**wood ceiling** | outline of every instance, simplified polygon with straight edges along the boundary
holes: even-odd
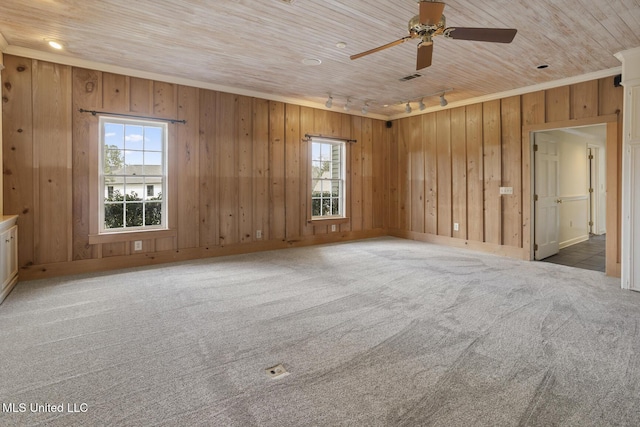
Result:
[[[415,72],[416,42],[412,41],[354,61],[349,56],[401,38],[407,34],[407,22],[419,10],[415,0],[292,0],[163,1],[149,0],[3,0],[0,16],[0,31],[9,45],[5,52],[50,51],[44,39],[57,39],[65,45],[59,55],[233,88],[324,107],[328,92],[334,95],[333,109],[342,109],[347,97],[352,100],[353,109],[359,112],[365,102],[369,102],[369,112],[388,117],[403,113],[405,102],[448,88],[454,89],[446,95],[450,103],[618,67],[620,63],[613,55],[619,51],[640,46],[640,0],[473,0],[446,0],[445,14],[448,26],[515,28],[519,31],[511,44],[486,43],[434,38],[433,66],[420,71],[421,77],[405,82],[398,80]],[[423,99],[427,107],[438,105],[438,95]],[[316,66],[303,65],[304,58],[320,59],[322,63]],[[335,46],[340,41],[348,45],[342,49]],[[540,70],[535,67],[548,63],[548,68]]]

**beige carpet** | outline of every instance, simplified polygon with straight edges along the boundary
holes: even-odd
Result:
[[[520,261],[393,238],[378,239],[228,257],[116,272],[20,283],[0,307],[0,425],[254,426],[425,425],[450,426],[570,425],[575,426],[640,425],[639,294],[619,289],[619,280],[604,277],[602,273],[543,263]],[[290,374],[272,380],[264,370],[281,363]]]

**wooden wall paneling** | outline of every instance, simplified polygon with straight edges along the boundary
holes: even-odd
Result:
[[[300,107],[296,105],[285,104],[285,169],[286,189],[285,208],[285,235],[287,240],[297,239],[300,236],[302,220],[300,213],[300,187],[303,181],[300,176],[300,146],[301,142],[300,121]]]
[[[253,123],[253,101],[251,97],[241,96],[238,99],[237,129],[238,161],[238,171],[239,187],[238,192],[239,204],[238,208],[239,212],[239,241],[243,243],[253,241],[255,237],[255,233],[253,219]]]
[[[345,196],[345,201],[346,215],[351,218],[352,206],[352,195],[350,182],[351,172],[351,164],[350,160],[352,155],[353,144],[347,143],[345,149],[345,177],[346,181]],[[351,121],[353,116],[346,114],[341,114],[341,130],[343,134],[343,137],[351,137],[352,125]],[[337,225],[340,232],[350,232],[352,228],[351,220],[349,222]]]
[[[545,122],[549,123],[550,122],[569,120],[571,116],[571,108],[570,86],[564,86],[550,89],[545,91],[545,107],[546,117]]]
[[[269,101],[260,99],[253,98],[253,176],[255,181],[253,187],[253,215],[254,229],[256,233],[259,229],[262,237],[256,240],[269,240],[270,236],[270,222],[269,218],[270,206],[270,187],[269,140],[270,118],[269,120],[270,108]]]
[[[483,104],[474,104],[466,107],[466,129],[467,173],[467,239],[482,242],[484,241],[484,162],[483,139]]]
[[[102,257],[105,258],[118,256],[127,255],[128,250],[127,245],[128,247],[128,242],[116,242],[114,243],[106,243],[102,244]]]
[[[438,195],[439,191],[438,180],[438,164],[437,159],[438,155],[437,144],[437,120],[436,113],[422,115],[422,124],[424,145],[425,187],[425,233],[438,235]]]
[[[199,157],[199,120],[200,116],[199,109],[199,89],[180,85],[178,89],[178,120],[186,120],[186,124],[177,124],[177,139],[175,143],[177,150],[178,173],[175,178],[178,182],[178,191],[173,200],[179,205],[177,223],[177,244],[179,249],[199,246]]]
[[[425,167],[424,142],[422,128],[422,118],[419,116],[415,116],[405,119],[404,136],[407,140],[410,162],[410,205],[410,222],[409,229],[415,232],[424,233],[425,229]]]
[[[199,243],[203,248],[217,245],[219,240],[217,186],[216,137],[217,97],[218,93],[214,91],[201,89],[199,93],[199,138],[200,136],[198,157],[199,163]]]
[[[33,61],[33,123],[34,161],[36,191],[33,192],[36,197],[34,222],[36,227],[34,243],[35,251],[35,263],[42,264],[73,260],[73,225],[71,220],[73,211],[72,198],[72,76],[71,67],[40,61]]]
[[[603,78],[598,80],[598,105],[599,115],[619,114],[622,111],[624,91],[622,86],[614,87],[614,76]]]
[[[451,149],[451,110],[445,110],[436,112],[437,165],[438,175],[438,235],[451,237],[452,233],[452,184],[451,180],[452,176],[451,171],[452,166]]]
[[[362,203],[362,226],[364,230],[371,230],[373,227],[373,213],[374,209],[373,190],[373,146],[372,119],[368,118],[363,118],[362,125],[362,139],[361,143],[362,149]]]
[[[3,141],[3,194],[4,202],[3,211],[5,215],[14,214],[19,215],[18,221],[19,229],[18,261],[20,267],[33,264],[35,259],[34,255],[34,184],[33,116],[32,95],[32,60],[10,55],[4,55],[4,62],[5,68],[1,74],[2,79],[3,117],[2,123]]]
[[[521,102],[520,95],[501,99],[501,125],[502,145],[501,150],[502,186],[513,188],[513,194],[500,196],[502,201],[502,244],[507,246],[522,247],[522,172],[523,168],[522,147]]]
[[[380,120],[372,120],[372,152],[373,156],[372,160],[373,180],[373,222],[372,226],[376,229],[383,228],[385,223],[384,216],[385,195],[386,181],[385,183],[387,162],[386,162],[384,122]]]
[[[451,110],[451,143],[452,165],[452,201],[453,205],[452,214],[452,222],[458,224],[458,232],[452,228],[452,237],[466,239],[467,237],[467,166],[466,143],[466,111],[465,107],[460,107]]]
[[[105,111],[115,113],[128,113],[130,106],[129,84],[130,78],[126,76],[112,73],[102,73],[102,85],[103,93],[102,97],[103,103],[102,107]]]
[[[300,107],[300,152],[299,156],[300,160],[299,165],[300,186],[299,190],[300,206],[299,210],[301,222],[301,235],[306,236],[313,234],[313,226],[308,222],[311,217],[310,209],[311,173],[309,166],[311,156],[310,143],[305,137],[306,134],[313,132],[314,124],[314,110],[309,107]]]
[[[149,115],[153,113],[154,90],[153,92],[154,84],[152,80],[133,77],[130,77],[129,83],[130,93],[129,112],[136,113],[142,115]]]
[[[153,81],[153,115],[162,118],[175,118],[177,114],[177,85],[165,82]]]
[[[388,131],[388,135],[389,169],[388,173],[389,179],[389,186],[388,221],[387,226],[391,229],[399,229],[400,194],[400,183],[399,152],[398,135],[399,121],[392,122],[392,127]]]
[[[522,117],[523,125],[531,125],[545,123],[546,116],[545,109],[546,104],[545,97],[545,91],[538,91],[525,94],[522,95]]]
[[[155,246],[155,239],[146,239],[142,241],[142,249],[135,252],[135,242],[131,241],[127,242],[128,247],[126,251],[130,254],[145,253],[152,253],[156,251]]]
[[[351,219],[351,229],[354,231],[363,230],[363,176],[362,160],[363,156],[363,118],[358,116],[351,116],[351,137],[358,142],[350,145],[349,149],[350,171],[351,171],[349,188],[350,186],[351,209],[349,214]]]
[[[97,147],[99,142],[98,118],[88,113],[81,113],[78,109],[102,109],[102,72],[78,68],[72,68],[72,97],[73,101],[72,116],[72,147],[73,157],[72,161],[73,201],[73,260],[97,258],[97,245],[90,245],[88,235],[96,231],[90,229],[91,217],[98,213],[90,208],[94,206],[90,199],[96,195],[90,190],[91,175],[92,171],[91,164],[96,162],[97,158],[92,155],[92,146]]]
[[[223,246],[233,244],[238,242],[238,164],[237,125],[238,95],[226,93],[218,93],[216,128],[216,136],[217,166],[219,202],[219,220],[220,226],[219,244]]]
[[[598,80],[592,80],[571,85],[570,87],[571,119],[578,119],[592,117],[596,117],[598,114]]]
[[[483,134],[484,156],[484,220],[485,242],[496,244],[501,244],[502,240],[501,229],[502,231],[501,202],[499,191],[502,179],[501,172],[501,126],[500,113],[501,105],[500,100],[496,100],[483,103]]]
[[[155,241],[155,251],[159,252],[166,251],[174,250],[176,246],[176,238],[174,237],[163,237],[165,238],[160,238],[154,239]]]
[[[409,154],[409,123],[408,118],[398,120],[398,161],[399,179],[398,183],[399,195],[399,228],[402,230],[409,230],[411,222],[411,164]]]
[[[270,101],[269,128],[269,154],[270,176],[270,238],[277,240],[285,240],[285,217],[286,213],[285,202],[286,193],[285,166],[285,106],[283,102]]]

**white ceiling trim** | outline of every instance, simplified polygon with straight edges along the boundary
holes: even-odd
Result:
[[[173,76],[139,70],[70,57],[65,55],[9,45],[0,32],[0,51],[8,54],[72,66],[154,80],[252,97],[320,109],[328,110],[324,104],[317,103],[255,91],[220,85]],[[404,113],[392,115],[371,114],[363,115],[357,109],[344,113],[357,116],[368,117],[383,120],[393,120],[469,105],[495,100],[582,82],[613,76],[621,73],[623,67],[619,66],[613,68],[534,85],[450,103],[445,107],[434,106],[421,111],[417,110],[409,114]]]
[[[620,66],[613,68],[571,77],[539,84],[524,87],[508,91],[491,94],[450,103],[445,107],[436,106],[427,108],[422,111],[415,111],[409,114],[398,114],[390,116],[388,120],[394,120],[407,117],[453,108],[495,100],[553,88],[589,81],[621,74],[623,68]]]

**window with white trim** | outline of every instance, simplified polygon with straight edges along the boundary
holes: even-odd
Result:
[[[101,116],[99,120],[100,136],[99,181],[101,187],[99,218],[100,232],[137,231],[149,229],[167,229],[167,204],[166,200],[167,178],[167,164],[166,160],[167,142],[167,123]],[[149,188],[156,189],[150,192]]]
[[[312,207],[312,220],[317,219],[340,218],[345,217],[345,162],[346,145],[345,141],[317,138],[313,138],[311,142],[311,173],[312,187],[311,191]]]

